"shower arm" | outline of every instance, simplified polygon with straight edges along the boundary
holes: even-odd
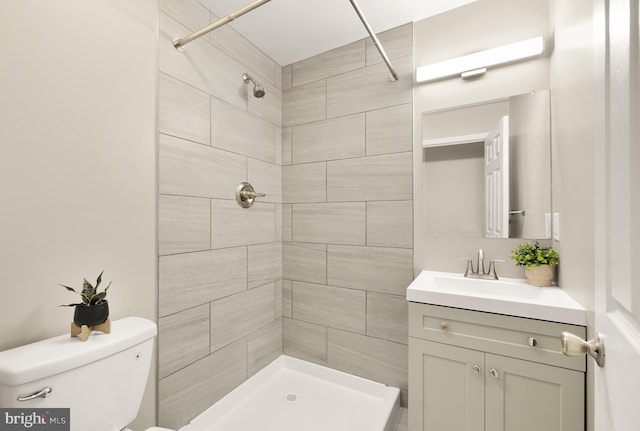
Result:
[[[386,53],[379,40],[371,28],[355,0],[349,0],[357,14],[372,40],[376,48],[381,56],[389,71],[391,75],[390,75],[389,79],[394,82],[398,80],[398,75],[392,65]]]
[[[236,11],[200,30],[182,38],[176,39],[173,40],[173,44],[176,49],[182,50],[185,45],[190,42],[220,27],[225,25],[239,17],[270,1],[271,0],[259,0]]]

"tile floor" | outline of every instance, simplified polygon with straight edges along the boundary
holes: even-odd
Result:
[[[399,417],[398,418],[394,431],[408,431],[408,412],[407,408],[401,408]]]

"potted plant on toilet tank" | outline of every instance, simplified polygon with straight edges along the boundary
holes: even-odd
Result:
[[[555,267],[559,262],[559,255],[551,246],[547,247],[541,247],[537,240],[533,243],[529,242],[521,244],[515,249],[512,252],[511,258],[516,261],[516,265],[525,267],[525,274],[528,283],[537,286],[550,286],[553,280]]]
[[[98,291],[102,280],[103,270],[97,278],[95,285],[84,279],[81,291],[77,291],[73,288],[65,285],[59,284],[70,291],[80,295],[83,302],[61,305],[62,306],[75,307],[74,318],[74,324],[78,327],[85,325],[88,327],[94,327],[107,321],[109,314],[108,300],[106,300],[107,292],[111,284],[111,281],[102,291]]]

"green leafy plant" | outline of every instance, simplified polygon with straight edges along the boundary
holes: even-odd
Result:
[[[99,275],[96,281],[95,286],[93,285],[85,279],[84,279],[81,293],[71,287],[60,284],[60,286],[65,287],[69,291],[79,294],[82,299],[82,303],[77,303],[62,305],[60,306],[66,306],[71,307],[81,305],[91,306],[100,304],[106,301],[107,290],[109,289],[111,282],[105,287],[103,291],[99,292],[97,291],[102,281],[102,277],[104,270]]]
[[[524,243],[518,246],[516,249],[512,250],[511,259],[515,260],[517,266],[524,266],[528,269],[532,266],[538,266],[546,264],[553,266],[558,265],[559,261],[559,254],[551,247],[540,247],[540,245],[537,241],[534,243]]]

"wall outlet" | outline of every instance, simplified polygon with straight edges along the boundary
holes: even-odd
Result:
[[[553,239],[556,241],[560,241],[560,214],[558,213],[553,213]]]

